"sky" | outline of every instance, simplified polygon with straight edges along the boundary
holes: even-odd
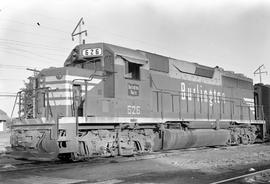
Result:
[[[98,42],[105,42],[130,48],[143,50],[212,67],[218,66],[230,71],[243,74],[248,77],[253,79],[255,84],[259,82],[259,76],[253,74],[258,67],[264,64],[263,71],[270,71],[270,16],[270,1],[266,0],[202,0],[129,0],[63,0],[59,1],[51,0],[0,0],[0,108],[10,115],[14,104],[14,96],[24,85],[25,80],[34,73],[25,68],[40,69],[51,67],[61,67],[72,49],[78,44],[78,37],[72,42],[71,33],[82,16],[85,23],[81,28],[88,31],[88,37],[83,36],[87,43]],[[270,74],[262,74],[262,82],[270,85]]]

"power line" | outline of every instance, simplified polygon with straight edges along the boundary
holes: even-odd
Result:
[[[7,41],[2,41],[0,38],[0,42],[3,44],[10,44],[22,47],[27,47],[37,49],[42,49],[51,51],[56,52],[63,53],[63,50],[50,48],[36,45],[30,45],[22,43],[11,42]]]
[[[13,45],[13,48],[18,49],[16,48],[22,49],[18,47],[23,47],[23,48],[27,49],[29,49],[24,47],[28,47],[32,48],[32,50],[35,49],[45,49],[43,48],[39,48],[31,46],[26,46],[20,45],[13,43],[2,43],[4,45],[0,45],[3,46],[12,47]],[[53,53],[45,52],[42,50],[40,51],[47,55],[57,56],[62,57],[62,55]],[[1,41],[0,42],[1,44]]]
[[[17,53],[16,51],[11,50],[7,48],[1,48],[0,46],[0,50],[2,50],[9,53],[18,55],[19,56],[27,58],[33,59],[34,56],[32,56],[32,57],[21,53]],[[12,69],[21,69],[25,70],[27,68],[19,68],[21,67],[17,68],[13,67]],[[43,59],[42,57],[41,59]],[[34,68],[33,66],[32,68]]]
[[[12,79],[4,78],[0,78],[0,80],[4,80],[5,81],[6,80],[8,81],[13,80],[17,80],[15,81],[23,80],[18,78],[19,79]]]
[[[0,97],[16,97],[18,95],[1,95],[0,93]]]
[[[120,34],[115,32],[108,31],[108,29],[92,25],[88,26],[94,28],[94,30],[100,30],[104,32],[115,36],[121,38],[125,40],[132,40],[139,43],[153,47],[156,49],[158,48],[164,50],[168,50],[163,46],[165,45],[159,45],[161,44],[157,42],[153,43],[153,42],[151,43],[147,42],[144,40],[137,39],[132,37],[124,36],[124,34]],[[70,20],[61,18],[58,17],[45,15],[39,12],[37,13],[30,13],[33,14],[38,14],[45,17],[55,20],[56,19],[61,20],[61,24],[63,24],[63,21],[69,23],[70,23]],[[53,28],[49,26],[45,26],[45,28],[46,28],[57,31],[67,33],[69,33],[63,30]],[[35,33],[32,32],[20,31],[23,32],[31,34],[35,34],[39,36],[48,37],[48,36]],[[16,22],[20,24],[30,25],[33,26],[30,24],[25,23],[15,20],[17,21],[13,20],[11,21]],[[19,30],[11,30],[16,32]],[[66,39],[59,39],[61,40],[65,40],[66,42]],[[90,37],[92,35],[91,33]],[[49,36],[50,38],[52,37],[50,36]],[[10,28],[5,28],[8,29]],[[43,27],[42,25],[41,27]]]
[[[132,38],[125,36],[124,36],[121,34],[109,31],[107,29],[91,25],[89,26],[92,27],[95,29],[97,29],[110,34],[116,36],[114,37],[118,37],[126,40],[126,39],[135,41],[136,42],[146,45],[152,46],[153,48],[153,45],[156,49],[157,45],[159,46],[157,47],[164,49],[165,49],[164,46],[159,45],[160,44],[155,43],[151,43],[141,40]],[[35,36],[40,36],[47,37],[51,38],[51,36],[49,36],[42,34],[35,33],[26,31],[10,29],[11,28],[4,28],[2,29],[7,29],[12,31],[16,31],[16,32],[18,31],[23,32],[29,34],[31,34]],[[24,23],[17,21],[13,21],[15,22],[22,23],[20,24],[24,24],[26,23]],[[66,42],[66,39],[56,38],[60,40],[65,40]],[[68,33],[68,32],[61,30],[57,30],[63,32]],[[53,28],[48,28],[51,29],[55,29]],[[26,25],[30,25],[28,24],[26,24]]]
[[[41,34],[33,32],[25,31],[17,29],[6,28],[2,28],[0,29],[5,29],[9,31],[15,32],[19,32],[23,33],[30,34],[33,36],[38,36],[38,37],[42,36],[43,37],[50,38],[51,40],[52,36],[53,35],[48,36],[50,35]],[[60,38],[59,37],[55,39],[60,40],[68,41],[68,39]]]
[[[22,68],[28,68],[29,66],[15,65],[14,65],[0,64],[0,67],[9,67]]]
[[[17,93],[5,92],[0,92],[0,97],[16,97]]]
[[[61,23],[63,23],[63,21],[66,22],[66,25],[70,25],[70,20],[68,19],[66,19],[58,17],[52,16],[48,16],[46,13],[46,15],[39,12],[31,12],[32,15],[39,15],[53,20],[57,20],[55,19],[61,20]]]
[[[18,41],[20,40],[8,39],[0,38],[0,40],[4,41],[13,42],[20,43],[28,45],[44,47],[45,48],[50,48],[56,50],[60,50],[59,48],[61,47],[57,47],[49,45],[37,43],[32,42]],[[69,48],[66,48],[62,47],[62,49],[66,49],[65,50]]]
[[[119,37],[126,39],[132,40],[138,42],[149,45],[154,46],[156,47],[157,43],[152,43],[152,44],[148,42],[141,40],[132,38],[125,36],[124,36],[121,34],[109,31],[107,29],[100,27],[92,25],[89,26],[92,27],[95,29],[101,30],[112,35],[116,35],[114,36]],[[52,19],[58,19],[62,21],[64,21],[70,23],[70,20],[57,17],[49,16],[42,14],[38,12],[34,14],[38,14],[45,17]]]
[[[144,40],[137,39],[126,36],[123,36],[123,34],[121,34],[109,31],[107,29],[100,27],[92,25],[89,26],[92,27],[95,29],[97,29],[110,34],[116,36],[114,37],[118,37],[126,40],[126,39],[135,41],[136,42],[146,45],[156,48],[157,47],[161,49],[165,49],[165,50],[167,49],[163,46],[165,45],[161,45],[158,43],[151,43],[147,42]],[[54,20],[57,19],[67,22],[70,22],[70,20],[57,17],[49,16],[39,13],[35,13],[35,14],[39,14],[40,15]],[[65,33],[69,33],[65,31],[64,31]],[[20,21],[15,21],[18,22]],[[53,27],[52,29],[54,29]],[[60,30],[62,31],[64,30]]]
[[[13,51],[7,48],[1,48],[0,46],[0,50],[4,50],[2,51],[12,54],[16,54],[18,56],[31,59],[32,60],[33,60],[35,56],[30,56],[20,53],[19,53],[15,51]],[[4,68],[8,69],[13,69],[26,70],[26,68],[18,67],[11,67],[7,68],[7,66]],[[43,62],[39,61],[37,62],[41,63]],[[35,68],[33,65],[32,68]],[[47,58],[46,61],[48,61]],[[4,67],[2,67],[3,70]],[[39,58],[42,59],[44,58]],[[38,66],[37,68],[39,68]]]
[[[47,59],[45,60],[53,62],[55,63],[55,59],[53,58],[51,58],[37,54],[30,51],[29,51],[22,49],[17,49],[16,47],[16,50],[10,50],[10,48],[3,47],[1,48],[0,49],[5,49],[10,51],[8,52],[16,52],[14,53],[19,52],[28,53],[28,54],[39,57],[43,59]]]
[[[48,58],[48,57],[37,54],[30,51],[29,51],[22,49],[15,48],[17,52],[18,51],[19,51],[34,55],[40,57],[51,60],[55,60],[52,58]],[[14,47],[7,46],[10,47],[11,49],[14,48]]]
[[[5,21],[5,20],[9,22],[13,22],[18,24],[27,25],[25,26],[36,27],[34,26],[35,24],[33,23],[37,23],[35,22],[32,23],[34,24],[30,24],[18,21],[13,19],[7,18],[0,18],[0,21]],[[43,26],[39,26],[41,27],[39,28],[46,29],[59,32],[65,33],[69,34],[69,32],[59,29],[51,28],[50,26],[46,26],[42,25]]]
[[[11,95],[14,94],[18,94],[14,92],[0,92],[0,94],[7,94]]]

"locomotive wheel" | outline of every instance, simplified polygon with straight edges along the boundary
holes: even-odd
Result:
[[[70,162],[76,162],[80,160],[76,153],[61,153],[63,154],[59,154],[58,157],[61,161]]]
[[[231,139],[228,139],[226,143],[227,146],[230,146],[232,143]]]
[[[245,145],[249,144],[249,140],[248,135],[245,134],[241,136],[241,143]]]
[[[63,154],[59,154],[58,157],[61,161],[70,161],[70,156],[71,158],[70,153],[61,153]]]
[[[250,139],[249,143],[251,144],[255,143],[256,137],[254,134],[250,134],[249,137],[249,141]]]
[[[238,145],[242,144],[241,143],[241,137],[239,136],[238,135],[235,141],[235,144]]]
[[[134,147],[133,152],[136,153],[141,153],[142,152],[142,148],[140,142],[138,141],[134,141]]]
[[[248,140],[248,144],[253,144],[253,143],[252,139],[250,135],[247,135]]]
[[[76,162],[80,160],[78,156],[78,154],[73,152],[73,153],[70,154],[70,159],[72,162]]]

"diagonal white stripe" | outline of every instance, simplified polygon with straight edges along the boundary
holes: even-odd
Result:
[[[72,82],[73,80],[78,79],[82,80],[87,79],[89,80],[89,77],[75,76],[70,75],[66,75],[64,76],[60,79],[57,79],[56,76],[46,76],[45,78],[45,82],[49,82],[60,81],[66,81],[64,80]],[[94,78],[90,81],[89,82],[96,84],[100,83],[103,80],[101,79]]]

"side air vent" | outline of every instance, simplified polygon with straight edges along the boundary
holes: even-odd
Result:
[[[150,68],[150,70],[154,70],[156,71],[168,73],[169,71],[169,59],[166,57],[159,55],[151,53],[145,52],[146,56],[149,60]]]
[[[209,78],[212,78],[214,73],[214,68],[212,68],[200,65],[198,65],[196,66],[195,75],[196,75]]]

